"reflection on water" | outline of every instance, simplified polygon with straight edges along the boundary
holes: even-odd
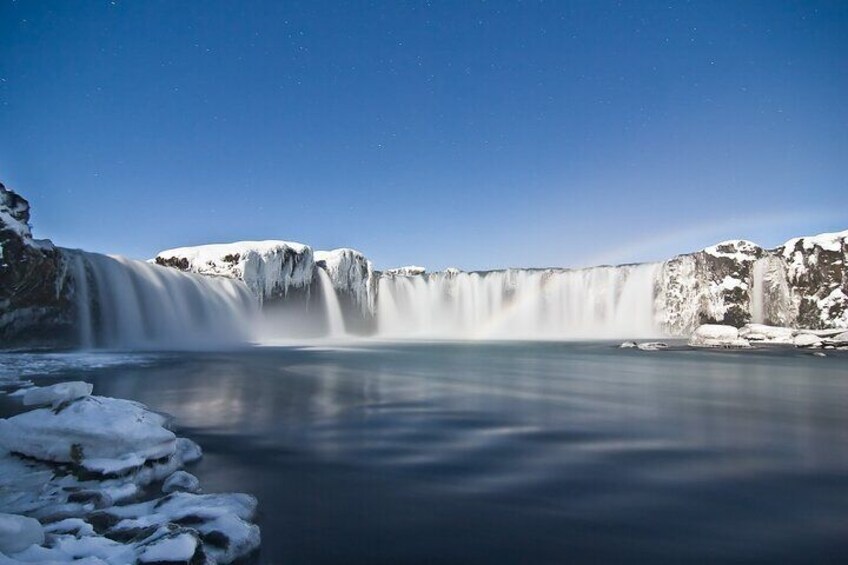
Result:
[[[696,558],[716,562],[839,562],[848,551],[848,358],[816,358],[800,354],[671,351],[654,353],[615,349],[606,344],[441,344],[388,345],[337,351],[264,348],[237,353],[168,355],[143,366],[103,367],[90,377],[100,394],[132,398],[177,416],[179,426],[206,447],[207,457],[195,470],[208,490],[246,490],[258,495],[262,507],[263,561],[271,563],[447,563],[680,562]]]

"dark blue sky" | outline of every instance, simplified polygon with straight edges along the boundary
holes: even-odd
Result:
[[[349,246],[363,250],[380,268],[415,262],[432,268],[575,265],[660,258],[735,236],[774,246],[793,235],[848,228],[848,3],[844,2],[413,2],[4,2],[0,7],[0,179],[33,201],[35,235],[66,245],[145,258],[166,247],[243,239],[287,238],[322,248]]]

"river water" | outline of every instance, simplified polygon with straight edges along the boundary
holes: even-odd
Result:
[[[566,343],[491,342],[369,343],[337,348],[260,347],[231,352],[55,355],[9,354],[0,359],[7,371],[30,373],[39,383],[72,378],[93,381],[96,394],[134,399],[175,416],[177,431],[201,443],[206,457],[191,469],[207,491],[244,491],[260,500],[263,563],[525,563],[842,562],[848,553],[848,356],[841,352],[822,359],[797,351],[728,352],[679,350],[652,352],[619,349],[606,342]],[[13,410],[7,398],[0,409]]]

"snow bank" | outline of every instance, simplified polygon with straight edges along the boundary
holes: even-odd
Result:
[[[694,347],[749,347],[750,343],[746,339],[739,337],[739,330],[733,326],[712,324],[704,324],[697,328],[690,338],[688,344]]]
[[[221,276],[243,280],[254,294],[262,300],[285,297],[290,289],[308,287],[312,281],[314,261],[312,248],[300,243],[277,240],[245,241],[223,244],[216,244],[170,249],[158,253],[153,262],[187,271],[203,274]]]

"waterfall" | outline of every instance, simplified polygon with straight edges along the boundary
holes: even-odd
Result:
[[[754,262],[752,270],[751,310],[751,318],[753,322],[762,324],[766,321],[765,302],[765,293],[766,275],[768,268],[768,259],[759,259]]]
[[[403,337],[469,339],[552,339],[638,337],[654,336],[659,333],[655,322],[654,289],[660,263],[617,267],[604,267],[576,270],[513,270],[478,273],[449,272],[412,276],[384,276],[380,279],[377,300],[378,336],[388,338]]]
[[[74,284],[74,298],[81,345],[116,349],[157,348],[191,348],[242,342],[250,339],[256,301],[244,283],[230,279],[189,274],[173,269],[115,256],[109,256],[73,250],[63,250],[69,260]]]
[[[322,268],[318,267],[316,270],[318,276],[321,289],[321,293],[325,308],[329,336],[334,337],[343,336],[345,332],[345,328],[342,310],[339,301],[336,291],[329,276]]]

